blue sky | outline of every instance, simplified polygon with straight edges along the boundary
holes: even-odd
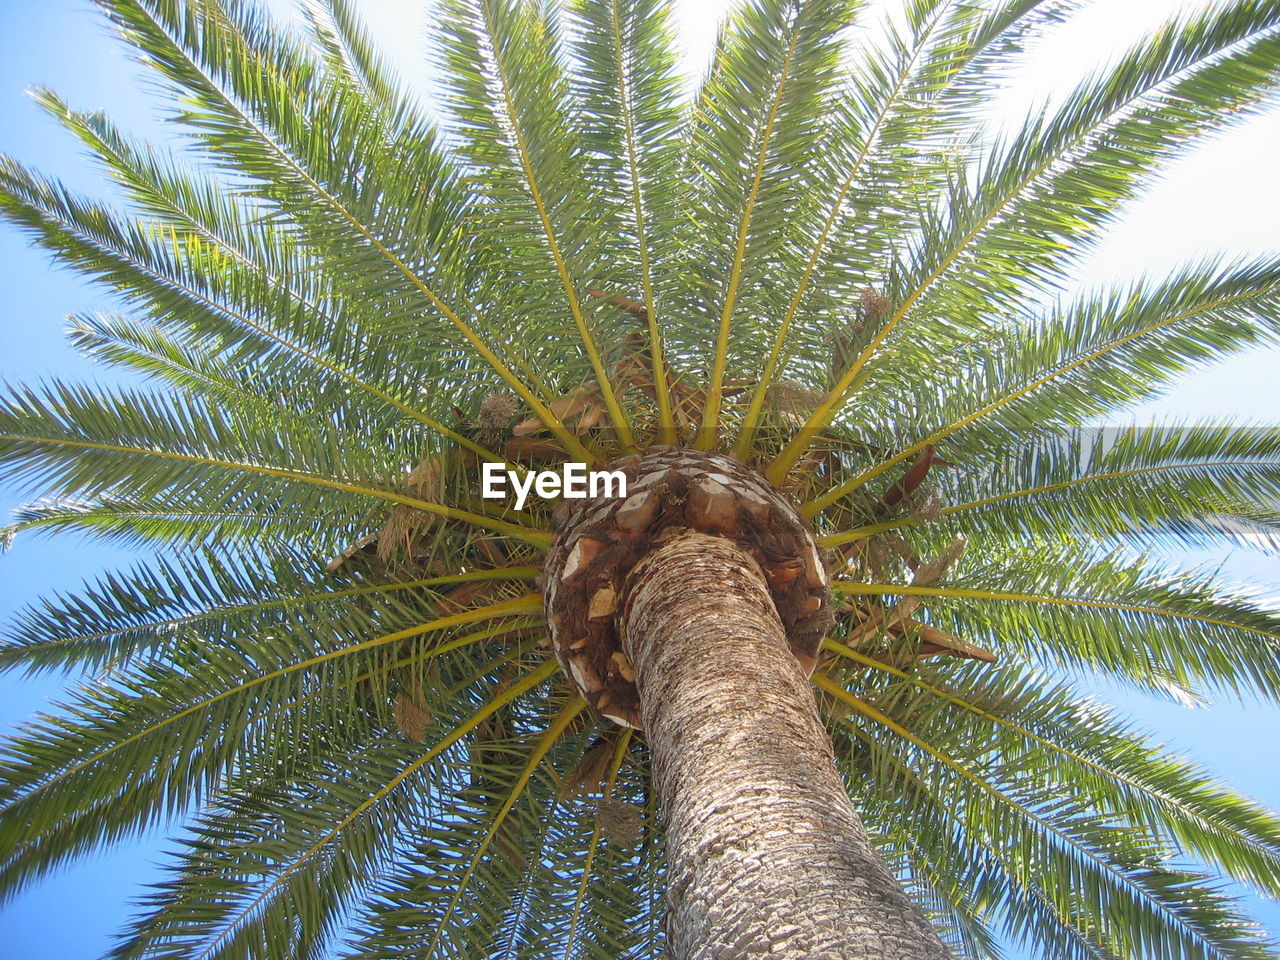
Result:
[[[1280,252],[1280,186],[1273,173],[1280,150],[1280,111],[1272,111],[1177,164],[1163,182],[1105,242],[1079,279],[1089,282],[1159,270],[1187,258],[1219,250]],[[126,61],[86,0],[0,0],[0,149],[86,189],[96,189],[97,179],[75,145],[22,94],[32,84],[49,84],[77,108],[105,108],[125,127],[162,137],[163,131],[139,93],[139,69]],[[142,885],[158,879],[159,836],[66,870],[0,909],[0,960],[90,960],[104,951]],[[21,383],[52,375],[76,379],[103,378],[103,371],[72,354],[63,336],[66,314],[105,304],[102,294],[57,267],[8,225],[0,225],[0,378]],[[1196,712],[1136,698],[1109,696],[1143,726],[1272,807],[1280,807],[1280,710],[1228,704]],[[1043,49],[1002,108],[1008,116],[1056,89],[1118,43],[1182,5],[1176,0],[1105,0]],[[1207,418],[1236,417],[1261,422],[1280,422],[1277,386],[1280,351],[1266,350],[1232,359],[1184,381],[1143,414]],[[0,558],[0,619],[49,589],[70,588],[101,570],[129,564],[119,550],[63,539],[29,538]],[[420,0],[365,0],[367,15],[392,57],[416,83],[426,75],[420,51]],[[62,687],[59,678],[24,679],[0,677],[0,730],[19,721]],[[1182,558],[1188,562],[1220,562],[1232,578],[1260,585],[1267,595],[1280,598],[1280,561],[1238,553]],[[713,32],[717,3],[689,1],[681,6],[687,46],[697,56]],[[26,494],[0,485],[0,510],[7,514]],[[1267,903],[1256,912],[1280,935],[1280,907]]]

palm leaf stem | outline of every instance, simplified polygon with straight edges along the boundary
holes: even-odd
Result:
[[[834,591],[846,595],[886,595],[988,600],[1051,605],[1072,608],[1098,609],[1137,613],[1187,620],[1242,631],[1280,644],[1280,634],[1222,618],[1176,610],[1156,605],[1097,600],[1085,598],[1053,596],[973,588],[920,586],[899,584],[859,583],[848,581],[834,581],[831,586]]]
[[[658,442],[674,446],[678,441],[671,399],[671,391],[667,376],[650,259],[648,227],[640,181],[632,85],[629,72],[625,67],[625,51],[618,0],[609,0],[609,12],[618,67],[618,85],[633,205],[635,213],[642,288],[649,336],[650,357],[657,410]]]
[[[501,42],[492,44],[493,60],[507,116],[516,144],[523,173],[549,248],[562,284],[569,307],[584,348],[590,360],[612,425],[617,432],[620,446],[627,453],[637,450],[630,420],[619,404],[611,381],[593,336],[587,324],[575,283],[558,241],[555,228],[551,221],[533,166],[524,129],[512,98],[507,64],[503,56]],[[493,36],[494,26],[490,18],[488,5],[481,3],[487,31]]]
[[[819,497],[801,506],[800,511],[805,518],[811,518],[830,505],[866,484],[897,464],[1004,406],[1030,393],[1036,389],[1088,363],[1143,337],[1213,310],[1280,291],[1280,284],[1273,284],[1242,293],[1221,297],[1189,310],[1183,311],[1114,340],[1075,358],[979,409],[938,429],[925,438],[858,475],[837,485]]]
[[[718,443],[719,419],[733,314],[744,268],[752,218],[768,159],[770,142],[790,74],[791,66],[801,31],[798,26],[793,26],[772,101],[767,114],[754,161],[753,179],[741,214],[725,297],[720,317],[715,352],[706,402],[695,446],[699,449],[710,449]]]
[[[1192,819],[1208,831],[1221,831],[1223,827],[1190,806],[1181,798],[1170,792],[1154,790],[1150,783],[1141,783],[1120,771],[1112,769],[1074,750],[1039,735],[1025,726],[977,705],[956,694],[943,690],[913,674],[858,651],[839,641],[829,638],[823,641],[827,649],[850,661],[899,678],[935,697],[939,698],[1019,735],[1058,755],[1150,797]],[[1248,836],[1236,833],[1234,838],[1244,842],[1253,851],[1273,861],[1277,858],[1277,851]]]
[[[513,579],[527,580],[536,578],[541,572],[541,566],[524,566],[480,570],[388,584],[375,584],[310,594],[292,595],[288,597],[242,605],[224,606],[178,617],[149,621],[106,631],[73,635],[17,648],[0,646],[0,665],[5,660],[34,649],[43,650],[71,643],[89,643],[121,634],[150,630],[163,630],[183,626],[191,626],[209,618],[229,614],[245,613],[347,598],[479,581]]]
[[[1192,928],[1165,903],[1093,850],[1075,840],[1034,811],[972,772],[969,768],[910,732],[901,724],[850,692],[825,673],[816,671],[813,678],[817,686],[857,712],[888,729],[975,785],[980,791],[1036,825],[1084,860],[1089,862],[1114,879],[1121,887],[1129,890],[1172,922],[1186,934],[1201,940],[1202,934]],[[1226,958],[1226,954],[1212,944],[1201,944],[1213,948],[1213,952]]]
[[[582,869],[582,877],[578,887],[570,920],[563,960],[570,960],[576,937],[582,907],[590,880],[595,857],[602,835],[602,819],[597,815]],[[606,799],[611,797],[622,765],[634,731],[626,728],[619,737],[611,760],[602,795]]]
[[[227,923],[224,929],[200,953],[196,960],[206,960],[225,937],[281,884],[339,835],[349,824],[389,794],[409,776],[429,763],[495,713],[553,675],[559,667],[555,660],[549,660],[498,695],[473,715],[453,728],[448,735],[420,757],[416,759],[361,804],[279,873],[249,905]],[[580,699],[568,706],[539,743],[542,752],[535,751],[536,761],[530,761],[536,767],[562,731],[586,705]],[[508,803],[513,803],[518,795],[514,792]],[[555,737],[546,742],[554,729]],[[504,816],[509,807],[505,806],[501,812]]]
[[[11,442],[128,454],[223,468],[299,482],[377,498],[411,507],[433,515],[464,522],[503,534],[544,549],[550,545],[551,533],[395,493],[295,470],[143,448],[124,445],[53,437],[33,437],[0,433],[0,440]]]
[[[893,89],[883,102],[872,127],[839,189],[811,251],[796,289],[789,302],[761,375],[754,389],[734,450],[735,455],[745,462],[751,450],[773,376],[782,359],[784,347],[792,323],[802,303],[830,235],[840,217],[847,197],[871,152],[877,136],[887,120],[916,63],[925,50],[925,43],[921,42],[914,49],[897,76]],[[948,6],[942,3],[924,34],[926,39],[945,18]]]
[[[596,460],[578,440],[538,397],[527,387],[458,314],[397,255],[380,241],[372,231],[302,166],[284,146],[242,108],[239,102],[190,54],[169,29],[145,4],[136,0],[100,0],[117,7],[123,5],[140,12],[208,89],[216,93],[223,104],[326,206],[331,209],[354,230],[359,237],[384,258],[454,326],[482,359],[525,401],[571,453],[591,462]]]
[[[423,956],[433,957],[453,913],[466,891],[478,865],[511,810],[522,796],[525,788],[547,754],[555,745],[569,726],[586,708],[586,702],[576,693],[550,723],[531,751],[528,761],[516,780],[507,791],[506,799],[495,814],[485,834],[478,844],[472,859],[463,875],[456,884],[451,899]],[[552,659],[542,668],[549,677],[559,665]]]
[[[426,623],[342,647],[294,664],[261,674],[236,686],[206,697],[198,703],[171,714],[122,740],[78,761],[50,778],[38,783],[12,803],[23,803],[65,778],[142,738],[196,713],[224,699],[282,676],[371,648],[494,617],[516,616],[539,612],[542,608],[541,595],[528,594],[523,596],[433,620]],[[430,651],[428,655],[435,656],[476,640],[478,634],[444,644]],[[2,812],[10,812],[7,805]]]
[[[973,501],[953,505],[939,509],[939,519],[970,510],[978,509],[1015,499],[1056,492],[1085,484],[1190,469],[1212,470],[1218,468],[1276,467],[1275,461],[1205,461],[1168,464],[1094,474],[1066,481],[1013,491]],[[919,517],[905,516],[892,520],[820,536],[819,541],[823,547],[833,547],[863,539],[886,531],[917,526],[931,522]]]
[[[811,414],[797,433],[768,468],[767,475],[776,486],[781,486],[792,467],[807,451],[814,439],[839,414],[850,392],[861,382],[863,370],[887,338],[931,287],[955,264],[974,241],[1020,196],[1055,164],[1122,112],[1203,63],[1200,58],[1158,78],[1154,84],[1142,86],[1121,101],[1110,106],[1105,115],[1094,120],[1049,152],[993,204],[903,300]],[[845,490],[827,501],[831,502],[849,491]],[[854,483],[849,490],[858,488]]]

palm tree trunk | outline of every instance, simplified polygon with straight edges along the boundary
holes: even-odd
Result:
[[[624,649],[634,666],[641,710],[666,826],[668,861],[668,947],[677,960],[728,960],[759,955],[790,958],[938,960],[949,955],[918,908],[912,904],[873,848],[839,778],[830,741],[820,721],[810,684],[791,650],[762,571],[754,559],[731,540],[686,529],[657,544],[629,574],[621,620]]]

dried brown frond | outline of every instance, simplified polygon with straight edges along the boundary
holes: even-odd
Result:
[[[631,846],[638,842],[642,834],[644,823],[644,811],[638,805],[610,796],[604,796],[597,802],[597,820],[603,833],[611,839],[624,846]]]
[[[918,586],[929,586],[944,578],[950,569],[963,553],[968,543],[963,539],[956,539],[932,559],[920,565],[915,574],[911,584]]]
[[[818,404],[822,398],[822,393],[805,387],[793,381],[778,381],[769,388],[766,400],[767,407],[790,419],[807,416]]]
[[[421,688],[414,692],[403,690],[397,693],[394,703],[394,716],[397,728],[407,738],[417,743],[425,740],[426,729],[432,715],[421,701]]]
[[[935,486],[925,483],[904,498],[904,503],[910,516],[926,522],[934,522],[940,519],[945,506],[945,502],[941,494]]]
[[[513,395],[505,393],[491,392],[482,399],[476,418],[476,425],[479,430],[490,435],[500,435],[505,433],[519,410],[519,403]]]
[[[593,794],[599,792],[607,776],[610,763],[621,729],[616,728],[596,738],[574,765],[562,778],[560,793],[561,799],[570,799],[576,796]]]

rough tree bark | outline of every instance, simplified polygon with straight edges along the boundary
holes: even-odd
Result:
[[[945,960],[947,951],[875,851],[845,791],[808,681],[832,616],[827,571],[816,542],[790,502],[751,468],[721,455],[671,447],[658,447],[610,465],[628,475],[627,499],[567,502],[557,511],[556,533],[541,580],[552,648],[570,680],[602,718],[645,731],[666,830],[670,953],[678,960],[732,960],[755,956],[841,960]]]
[[[633,665],[667,835],[670,950],[678,960],[723,960],[761,955],[839,960],[938,960],[949,955],[919,909],[909,900],[873,848],[839,778],[807,677],[791,651],[763,574],[755,560],[730,539],[680,530],[645,556],[630,573],[621,614],[623,645]]]

